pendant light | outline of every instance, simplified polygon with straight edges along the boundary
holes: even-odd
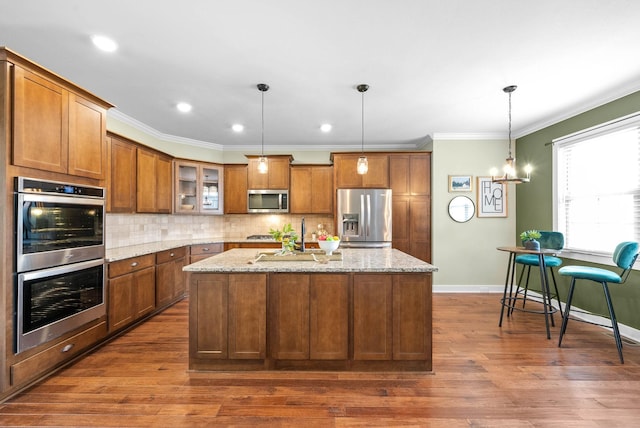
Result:
[[[497,176],[497,169],[493,168],[491,172],[492,180],[493,182],[502,183],[516,183],[514,184],[526,183],[530,181],[530,173],[532,169],[530,165],[526,165],[524,170],[527,177],[518,177],[517,175],[515,159],[512,155],[511,147],[512,143],[511,132],[512,123],[511,114],[512,110],[511,101],[511,94],[517,89],[517,85],[511,85],[503,88],[503,91],[508,94],[509,101],[508,108],[508,116],[509,126],[508,130],[509,146],[508,157],[506,158],[506,162],[503,168],[503,176]]]
[[[366,174],[368,170],[368,162],[367,158],[364,154],[364,94],[370,87],[366,84],[361,84],[357,86],[357,90],[362,94],[362,136],[361,151],[361,155],[358,160],[357,165],[357,173],[361,175]]]
[[[262,101],[262,124],[261,147],[261,155],[258,160],[258,172],[265,175],[268,171],[268,161],[264,154],[264,94],[269,88],[268,84],[261,83],[256,86],[261,91]]]

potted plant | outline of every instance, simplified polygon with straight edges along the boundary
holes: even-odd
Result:
[[[282,243],[282,253],[288,253],[293,252],[298,236],[290,223],[286,223],[288,224],[284,224],[282,230],[270,228],[269,233],[275,240]]]
[[[536,240],[541,237],[541,233],[537,230],[526,230],[519,235],[525,248],[531,250],[540,250],[540,243]]]

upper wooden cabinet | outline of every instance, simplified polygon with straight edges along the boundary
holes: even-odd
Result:
[[[175,162],[175,181],[174,212],[182,214],[223,214],[223,166],[214,164],[193,162],[180,160]]]
[[[248,176],[248,189],[289,189],[289,166],[292,159],[292,155],[273,155],[267,157],[268,163],[268,171],[265,175],[258,172],[258,156],[247,156],[249,160],[248,168],[247,172]]]
[[[101,180],[106,179],[107,163],[106,128],[106,111],[111,105],[52,73],[5,49],[0,49],[0,61],[4,60],[14,69],[7,81],[10,87],[6,94],[12,94],[12,163],[17,166],[25,167]]]
[[[427,262],[431,262],[431,153],[427,152],[415,153],[389,154],[390,170],[390,181],[392,192],[393,206],[392,227],[393,233],[392,246],[397,249]]]
[[[393,191],[393,195],[430,195],[431,188],[430,183],[430,173],[431,157],[430,153],[417,154],[413,153],[409,154],[389,154],[389,166],[390,186]]]
[[[334,166],[335,188],[389,188],[389,155],[380,153],[365,153],[368,161],[368,172],[362,175],[358,174],[356,169],[358,158],[362,155],[359,153],[333,153],[332,156]]]
[[[313,165],[299,166],[291,166],[290,173],[290,212],[293,214],[333,214],[333,167],[324,165]]]
[[[136,211],[143,213],[171,213],[172,189],[172,159],[161,153],[141,148],[137,148],[137,198]]]
[[[224,194],[224,214],[247,214],[247,177],[248,179],[247,165],[235,164],[227,164],[224,168],[224,180],[226,188]]]
[[[108,150],[107,197],[107,212],[118,213],[135,213],[136,209],[136,198],[137,168],[136,164],[137,154],[137,150],[136,146],[115,135],[107,136]]]

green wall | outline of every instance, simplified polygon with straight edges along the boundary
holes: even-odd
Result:
[[[516,142],[517,164],[522,166],[530,162],[534,167],[531,182],[517,187],[516,204],[516,231],[531,229],[549,230],[553,227],[552,210],[552,140],[635,112],[640,111],[640,91],[639,91],[520,138]],[[640,330],[640,273],[634,270],[625,284],[610,286],[613,301],[618,322]],[[591,282],[579,281],[574,297],[572,305],[601,314],[608,314],[601,285]],[[556,275],[560,292],[561,301],[565,301],[569,284],[569,278]],[[597,265],[564,258],[564,265],[572,264],[596,266],[619,271],[617,267]],[[539,277],[537,273],[530,278],[530,283],[539,286]],[[604,173],[595,167],[593,173]]]

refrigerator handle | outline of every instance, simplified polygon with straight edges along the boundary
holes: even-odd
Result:
[[[361,236],[365,236],[366,232],[365,213],[365,207],[364,194],[360,194],[360,215],[361,219],[360,219],[358,227],[359,227],[358,234]]]
[[[366,236],[369,237],[370,236],[371,218],[371,198],[370,194],[366,194],[367,202],[367,218],[366,225],[367,229],[366,232]]]

